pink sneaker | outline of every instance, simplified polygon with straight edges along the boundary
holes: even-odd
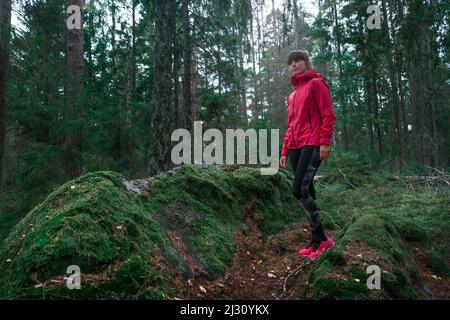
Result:
[[[312,242],[310,246],[311,247],[309,247],[302,249],[299,250],[298,253],[303,256],[307,257],[313,252],[314,248],[314,243]],[[317,245],[316,246],[317,248]]]
[[[320,256],[323,253],[331,249],[336,244],[329,238],[327,238],[327,240],[320,243],[319,248],[318,246],[317,250],[311,252],[308,256],[308,257],[310,260],[314,260]]]

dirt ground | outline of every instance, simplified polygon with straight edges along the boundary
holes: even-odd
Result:
[[[418,246],[411,243],[411,252],[415,261],[417,265],[418,272],[421,279],[422,279],[426,286],[424,291],[422,287],[423,295],[423,299],[444,300],[450,300],[450,277],[446,277],[441,275],[436,274],[427,264],[426,258],[423,253],[423,249]]]
[[[178,251],[182,253],[193,272],[194,276],[186,281],[188,286],[183,292],[190,294],[177,297],[175,299],[261,299],[298,299],[302,288],[307,284],[308,272],[312,264],[308,264],[291,276],[286,283],[286,293],[284,289],[286,277],[300,265],[310,261],[298,254],[299,249],[309,246],[310,242],[309,224],[294,225],[279,233],[268,237],[262,235],[258,226],[262,221],[262,216],[254,211],[249,206],[246,216],[246,223],[248,227],[246,234],[236,234],[237,251],[231,266],[225,269],[225,276],[211,281],[188,254],[181,241],[174,235],[170,236]]]
[[[180,276],[172,277],[176,279],[172,286],[177,288],[175,296],[166,298],[173,299],[189,299],[208,300],[221,299],[242,300],[264,299],[276,300],[283,299],[300,299],[303,289],[311,284],[308,283],[309,272],[316,262],[309,262],[298,254],[299,249],[309,246],[310,242],[309,224],[294,225],[279,233],[268,237],[262,235],[258,226],[262,221],[262,217],[249,208],[247,212],[246,221],[248,228],[247,234],[236,234],[237,251],[231,266],[226,268],[224,276],[211,281],[207,273],[200,268],[190,255],[177,235],[172,233],[169,235],[174,245],[187,262],[192,271],[193,276],[189,279],[184,279]],[[422,295],[421,299],[450,299],[450,278],[443,278],[436,275],[430,270],[420,249],[411,244],[412,253],[417,265],[419,274],[422,279],[429,294]],[[373,250],[365,246],[355,244],[350,248],[345,248],[344,253],[348,267],[354,265],[367,266],[374,257]],[[293,273],[301,264],[303,266],[297,272]],[[335,233],[331,232],[329,236],[334,239]],[[169,272],[166,265],[165,272]],[[340,276],[337,271],[336,277]],[[289,276],[288,281],[284,280]]]

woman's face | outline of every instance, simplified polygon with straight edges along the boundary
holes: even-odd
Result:
[[[307,69],[306,62],[303,60],[299,60],[297,61],[292,61],[290,67],[290,71],[291,69],[292,74],[300,73],[304,73]]]

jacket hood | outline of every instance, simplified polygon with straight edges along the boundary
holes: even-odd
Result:
[[[329,87],[327,83],[324,80],[322,75],[314,70],[308,70],[307,72],[294,74],[291,77],[290,81],[292,85],[296,88],[302,84],[303,83],[307,82],[312,79],[317,78],[319,78],[323,83]]]

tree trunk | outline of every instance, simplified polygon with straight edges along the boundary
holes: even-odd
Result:
[[[382,1],[382,6],[383,22],[382,26],[385,39],[387,44],[386,49],[386,58],[388,63],[389,71],[389,78],[391,86],[390,94],[392,103],[395,122],[395,130],[394,134],[396,143],[398,150],[399,163],[401,167],[403,155],[402,136],[402,131],[400,127],[400,113],[398,93],[397,83],[395,71],[395,63],[393,59],[392,49],[393,45],[392,43],[390,31],[388,23],[388,18],[385,0]]]
[[[66,133],[65,140],[66,161],[69,179],[72,179],[82,174],[82,164],[81,160],[82,144],[82,137],[83,133],[81,129],[80,121],[83,116],[83,109],[81,95],[82,90],[83,62],[83,0],[68,0],[68,5],[76,5],[80,7],[81,15],[81,29],[68,29],[67,34],[66,62],[67,64],[67,112],[66,114],[68,126]]]
[[[154,80],[152,98],[152,109],[150,115],[150,131],[149,162],[149,174],[153,175],[161,171],[167,170],[171,164],[170,154],[171,140],[171,124],[172,98],[172,68],[174,49],[174,37],[176,24],[175,17],[175,0],[155,0],[155,32],[154,73],[156,76]]]
[[[197,115],[200,109],[200,103],[199,96],[197,93],[199,87],[201,86],[202,78],[198,70],[199,60],[199,53],[198,47],[193,47],[192,49],[193,57],[191,66],[192,86],[192,121],[195,121],[197,119]]]
[[[131,124],[132,115],[132,111],[134,107],[136,84],[136,29],[136,19],[135,15],[136,7],[136,0],[132,0],[131,25],[131,39],[128,39],[128,63],[126,99],[126,106],[125,110],[120,113],[122,113],[120,125],[121,129],[120,130],[121,133],[120,138],[120,157],[124,157],[125,155],[129,153],[130,139],[129,128]]]
[[[252,117],[256,119],[258,119],[259,115],[258,108],[259,103],[258,96],[258,84],[256,66],[256,42],[254,38],[254,26],[253,22],[254,18],[253,14],[250,24],[251,23],[250,27],[251,29],[251,45],[252,57],[253,83],[253,99],[254,107],[252,111]]]
[[[9,47],[10,39],[11,17],[11,0],[2,0],[2,4],[0,6],[0,191],[3,185],[3,169],[4,155],[6,147],[5,145],[6,129],[6,113],[7,103],[6,99],[8,90],[9,68]]]
[[[297,0],[294,0],[293,3],[293,12],[294,18],[295,32],[295,36],[297,49],[301,49],[302,47],[302,34],[300,18],[300,9],[297,5]]]
[[[242,121],[245,125],[245,127],[247,127],[248,121],[247,117],[246,84],[246,80],[244,72],[244,63],[243,44],[243,40],[244,35],[241,29],[241,27],[239,27],[239,33],[240,33],[239,37],[241,40],[239,44],[239,79],[239,85],[240,91],[239,89],[240,101],[240,113]]]
[[[189,14],[189,0],[183,0],[182,6],[183,16],[183,32],[184,36],[183,53],[184,66],[183,69],[184,70],[183,77],[183,107],[182,118],[183,128],[191,131],[193,127],[192,108],[192,73],[191,75],[192,67],[192,54],[190,29]]]
[[[336,46],[338,55],[338,73],[339,83],[343,84],[342,83],[342,75],[343,77],[341,58],[342,60],[341,51],[341,36],[338,19],[337,8],[336,3],[334,3],[334,14]],[[347,97],[338,96],[341,103],[342,108],[343,120],[343,135],[344,149],[347,153],[349,150],[349,140],[347,110]]]
[[[372,118],[372,100],[371,79],[370,74],[372,70],[369,70],[370,66],[368,59],[368,53],[366,49],[367,43],[369,41],[363,41],[361,48],[361,57],[363,69],[364,83],[364,93],[365,101],[367,109],[367,123],[369,142],[369,146],[372,151],[374,148],[373,119]],[[358,25],[359,31],[362,37],[365,37],[364,29],[365,27],[365,23],[362,15],[360,12],[359,17],[359,23]]]

